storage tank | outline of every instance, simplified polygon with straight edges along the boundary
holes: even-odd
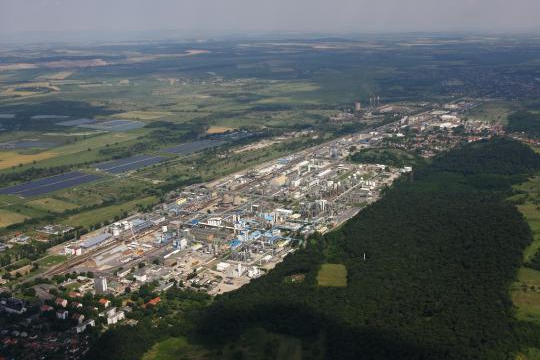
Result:
[[[233,205],[238,206],[242,204],[243,202],[243,198],[241,196],[237,195],[235,195],[233,201]]]

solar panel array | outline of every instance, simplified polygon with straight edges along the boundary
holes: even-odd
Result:
[[[96,169],[112,174],[117,174],[141,168],[155,164],[163,161],[169,159],[166,157],[159,156],[139,155],[117,160],[100,163],[96,165]]]
[[[163,150],[164,152],[176,154],[185,155],[197,152],[208,148],[215,147],[219,146],[225,143],[224,141],[212,140],[201,140],[196,142],[185,143]]]
[[[100,176],[92,174],[87,174],[80,172],[71,172],[62,174],[33,181],[6,188],[0,189],[0,194],[4,194],[17,195],[27,197],[42,195],[50,192],[83,184],[94,181],[100,178]]]

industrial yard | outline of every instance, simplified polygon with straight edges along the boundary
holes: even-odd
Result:
[[[69,272],[92,272],[108,280],[107,292],[123,294],[128,287],[132,290],[147,282],[158,281],[160,289],[164,290],[176,283],[212,294],[217,294],[233,290],[266,273],[303,243],[308,236],[315,232],[324,233],[339,225],[379,198],[380,190],[388,186],[402,174],[412,171],[411,167],[397,168],[373,164],[355,164],[347,161],[351,150],[370,146],[373,141],[379,141],[378,132],[372,131],[340,138],[329,143],[311,148],[208,183],[192,185],[184,189],[174,201],[160,205],[153,212],[134,215],[52,249],[53,253],[68,255],[69,259],[64,263],[48,271],[48,276]],[[378,130],[385,131],[386,125]]]
[[[379,127],[339,138],[206,183],[198,183],[179,190],[172,200],[157,206],[149,213],[137,213],[98,229],[79,238],[52,248],[49,253],[68,256],[68,261],[47,270],[46,276],[75,272],[80,273],[90,272],[108,280],[107,292],[118,295],[139,288],[143,283],[159,283],[158,290],[165,290],[175,284],[214,295],[233,290],[266,273],[302,244],[313,232],[323,234],[341,225],[371,203],[380,199],[381,190],[387,188],[398,178],[412,172],[413,167],[405,162],[401,166],[353,161],[351,155],[370,149],[387,149],[390,143],[395,151],[413,149],[425,159],[466,139],[447,134],[443,139],[435,134],[460,126],[466,127],[468,141],[475,141],[479,132],[486,130],[496,133],[501,130],[496,126],[478,122],[462,121],[459,114],[474,105],[463,102],[436,109],[426,106],[426,110]],[[406,136],[400,131],[409,127],[417,131],[416,136]]]

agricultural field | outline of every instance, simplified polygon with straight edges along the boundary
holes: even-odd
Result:
[[[21,222],[28,218],[27,216],[21,214],[16,212],[12,212],[4,209],[0,209],[0,227],[4,227]]]
[[[0,169],[7,169],[27,164],[33,164],[39,161],[50,159],[58,156],[59,153],[51,151],[46,151],[34,154],[26,154],[13,151],[4,151],[0,153]]]
[[[322,265],[317,276],[317,282],[319,286],[324,287],[347,287],[347,270],[344,264],[333,264],[327,263]]]
[[[234,128],[222,126],[210,126],[206,132],[208,134],[218,134],[227,132],[235,130],[234,129]]]
[[[0,188],[70,171],[94,174],[98,163],[133,156],[167,156],[167,161],[144,168],[115,175],[93,183],[56,191],[53,198],[78,206],[69,210],[77,212],[89,207],[108,206],[110,201],[125,203],[148,196],[156,187],[171,188],[181,181],[207,180],[284,154],[298,148],[294,142],[272,145],[252,151],[229,152],[228,142],[224,151],[228,156],[216,159],[216,153],[206,149],[198,153],[169,153],[165,150],[188,142],[216,137],[225,132],[244,130],[273,137],[295,130],[310,129],[331,137],[347,125],[329,122],[329,118],[338,112],[350,109],[355,100],[367,105],[371,96],[380,95],[382,103],[424,100],[444,101],[465,95],[474,98],[504,98],[520,96],[537,99],[527,65],[537,57],[535,48],[513,43],[512,67],[524,64],[523,71],[506,76],[504,86],[498,83],[493,68],[482,61],[488,48],[490,58],[505,63],[507,48],[499,54],[487,43],[472,43],[465,38],[435,40],[421,47],[408,46],[416,40],[406,37],[398,40],[368,38],[356,39],[310,39],[303,41],[268,41],[262,40],[192,43],[139,43],[135,44],[41,47],[28,51],[7,47],[0,62]],[[24,217],[37,217],[60,212],[42,198],[50,198],[52,194],[41,194],[25,200],[14,200]],[[485,102],[470,114],[470,118],[503,121],[514,105],[509,100]],[[425,55],[435,49],[438,55],[435,59]],[[125,120],[131,123],[119,123],[112,120]],[[301,147],[313,144],[304,140]]]

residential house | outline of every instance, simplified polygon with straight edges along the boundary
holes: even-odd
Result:
[[[105,308],[109,307],[111,303],[109,300],[103,298],[99,300],[99,304],[103,306]]]
[[[41,312],[46,312],[54,310],[54,308],[53,307],[46,304],[45,304],[41,306],[40,309]]]
[[[161,301],[160,297],[155,297],[157,298],[152,299],[146,303],[146,307],[151,306],[155,306]]]
[[[95,325],[95,320],[93,319],[89,319],[77,325],[75,329],[76,331],[76,333],[81,333],[85,331],[88,326],[90,326],[94,327]]]
[[[84,321],[85,317],[83,314],[78,313],[74,313],[71,318],[75,320],[80,324]]]
[[[66,308],[68,304],[68,301],[65,299],[61,298],[57,298],[55,301],[56,305],[60,306],[64,308]]]
[[[68,318],[69,314],[70,313],[66,310],[59,310],[58,312],[57,310],[56,317],[59,319],[66,320]]]

